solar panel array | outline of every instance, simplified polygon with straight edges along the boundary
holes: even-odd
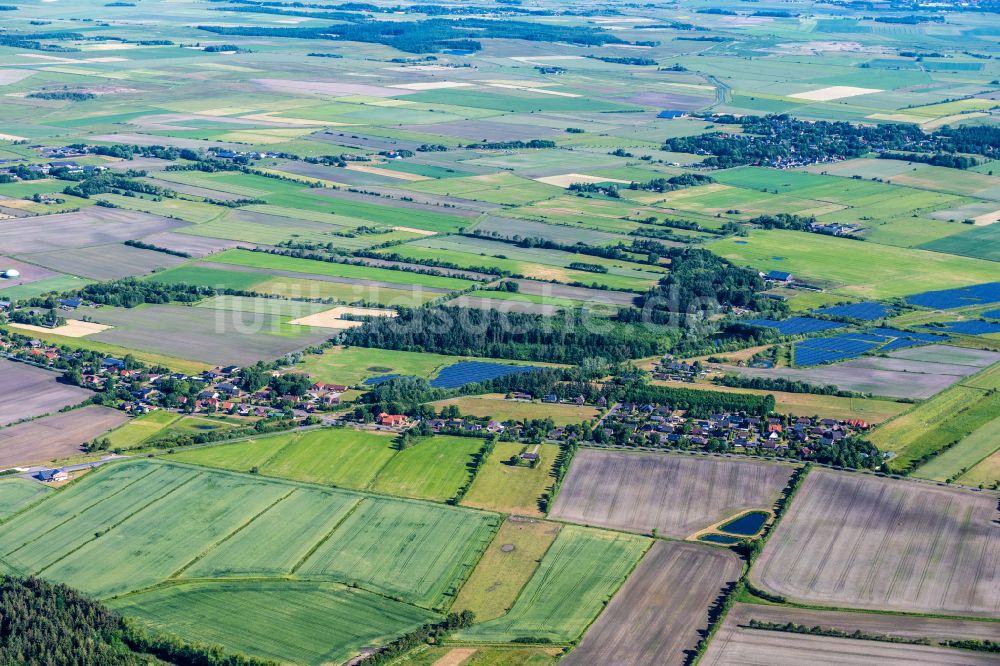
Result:
[[[781,335],[795,335],[812,333],[841,328],[843,324],[806,317],[792,317],[784,320],[757,319],[744,320],[743,323],[753,326],[777,329]]]
[[[980,304],[1000,303],[1000,282],[987,283],[960,288],[936,291],[930,291],[910,296],[905,299],[910,304],[937,309],[948,309]]]
[[[879,347],[880,343],[855,338],[853,334],[848,333],[830,337],[811,339],[796,344],[794,348],[794,361],[797,366],[808,366],[848,359],[860,356]]]
[[[862,332],[849,332],[830,337],[816,338],[796,343],[793,350],[793,359],[796,366],[808,366],[834,362],[858,357],[872,351],[887,352],[909,347],[945,341],[947,336],[885,328],[876,328]]]
[[[542,369],[536,366],[516,366],[494,363],[475,361],[463,361],[443,368],[437,377],[430,382],[431,386],[437,388],[457,388],[473,382],[479,382],[514,374],[530,372]]]
[[[973,321],[949,322],[945,324],[933,326],[933,327],[953,333],[972,335],[979,335],[996,333],[1000,333],[1000,323],[975,320]],[[933,325],[927,325],[928,329]]]
[[[868,321],[873,321],[885,318],[895,313],[895,309],[880,303],[874,301],[854,303],[845,305],[831,306],[816,309],[811,312],[835,317],[842,317]]]

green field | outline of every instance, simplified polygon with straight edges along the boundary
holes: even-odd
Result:
[[[295,278],[283,276],[265,280],[255,285],[252,290],[260,294],[267,294],[293,299],[307,298],[312,299],[331,299],[335,301],[350,304],[413,307],[418,307],[427,302],[441,297],[441,293],[425,290],[419,287],[408,288],[404,286],[397,288],[389,288],[381,286],[369,286],[359,283],[333,282],[322,280]]]
[[[478,438],[443,436],[439,435],[424,439],[412,446],[397,453],[379,473],[371,485],[372,490],[382,493],[442,501],[454,497],[461,486],[469,479],[468,467],[484,443]]]
[[[270,277],[263,273],[247,272],[209,268],[197,266],[184,265],[164,270],[147,277],[146,280],[171,284],[202,285],[218,289],[252,290],[255,285]]]
[[[110,443],[110,448],[128,448],[136,446],[153,436],[162,432],[182,418],[178,413],[167,411],[157,410],[134,418],[106,435]]]
[[[481,470],[462,502],[463,505],[501,512],[532,516],[541,515],[539,502],[554,480],[550,472],[559,452],[559,447],[551,443],[539,446],[540,463],[534,468],[509,464],[510,457],[519,455],[526,446],[515,442],[499,442]],[[533,450],[534,446],[527,446],[528,451]]]
[[[972,410],[961,419],[952,419],[948,421],[947,430],[941,428],[949,435],[955,434],[962,437],[958,443],[914,470],[913,476],[939,481],[944,481],[959,476],[972,469],[1000,448],[1000,417],[995,417],[1000,406],[1000,401],[984,401],[982,407]],[[991,420],[962,436],[965,430],[981,420],[985,416],[995,416]]]
[[[37,482],[15,477],[0,480],[0,521],[4,520],[33,502],[42,498],[47,492],[49,488]]]
[[[205,447],[172,454],[168,459],[238,471],[253,471],[266,476],[352,489],[441,501],[449,500],[468,479],[468,465],[483,444],[480,438],[434,436],[402,451],[397,450],[394,435],[349,428],[323,428],[309,431],[282,434],[239,443]]]
[[[581,406],[559,403],[526,402],[505,399],[503,394],[486,394],[475,396],[464,396],[438,401],[432,404],[437,408],[449,405],[456,405],[462,414],[489,418],[503,422],[509,420],[520,421],[530,419],[551,419],[556,426],[562,426],[573,423],[580,423],[596,419],[599,415],[599,408],[585,405]]]
[[[707,248],[739,265],[748,265],[761,271],[779,270],[789,272],[798,279],[831,286],[837,293],[865,298],[889,298],[927,291],[994,281],[997,275],[996,263],[983,260],[961,257],[923,250],[901,248],[795,231],[772,230],[751,232],[747,238],[729,238],[708,243]]]
[[[292,488],[289,493],[246,526],[233,534],[187,568],[180,575],[185,578],[214,578],[248,576],[289,576],[321,539],[332,532],[340,522],[360,501],[358,497],[344,493],[307,488]]]
[[[197,582],[181,583],[119,598],[111,602],[112,607],[125,615],[136,617],[150,628],[182,635],[190,640],[223,646],[231,650],[263,658],[316,666],[347,660],[365,647],[380,645],[400,634],[437,619],[433,613],[368,592],[335,584],[292,581],[241,581],[237,582]]]
[[[624,581],[650,544],[650,540],[643,537],[574,526],[565,526],[543,558],[537,570],[521,592],[510,611],[504,616],[461,631],[456,636],[459,640],[505,643],[518,639],[547,639],[556,643],[565,643],[576,639],[601,611],[605,604]]]
[[[921,468],[921,475],[930,478],[949,477],[987,456],[991,451],[982,439],[969,437],[993,420],[1000,409],[1000,395],[963,383],[947,389],[879,427],[870,434],[870,440],[881,449],[898,453],[889,463],[895,469],[902,469],[923,457],[932,455],[953,442],[960,443],[945,453],[950,454],[939,463],[936,457]]]
[[[452,608],[459,610],[472,610],[476,615],[477,621],[481,622],[501,617],[509,611],[524,586],[535,572],[540,562],[560,531],[561,525],[538,520],[512,519],[508,518],[501,526],[496,536],[456,599]],[[512,550],[503,546],[513,546]]]
[[[309,274],[364,280],[375,280],[405,285],[411,285],[453,290],[463,290],[473,285],[471,281],[454,278],[365,266],[332,263],[243,250],[229,250],[213,256],[209,260],[213,262],[263,269],[281,270]]]
[[[397,499],[371,497],[363,499],[330,537],[321,543],[296,572],[299,577],[347,582],[427,608],[435,608],[449,603],[491,540],[500,522],[494,515]]]
[[[980,462],[958,479],[958,483],[970,486],[978,486],[981,484],[986,487],[995,488],[1000,482],[1000,450],[992,454]]]

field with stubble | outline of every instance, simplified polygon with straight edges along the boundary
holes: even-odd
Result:
[[[903,481],[818,470],[810,473],[750,575],[755,584],[795,601],[845,607],[976,616],[997,616],[1000,611],[1000,534],[996,494],[971,492]]]
[[[741,559],[734,552],[695,544],[658,541],[645,557],[599,618],[590,628],[579,645],[562,662],[567,665],[620,664],[660,666],[672,665],[683,666],[689,661],[689,652],[696,648],[701,633],[709,624],[708,609],[729,583],[739,578],[742,567]]]
[[[551,514],[555,518],[589,525],[647,533],[655,529],[660,535],[684,537],[747,509],[771,507],[784,488],[794,468],[786,465],[672,455],[596,451],[589,448],[578,453],[563,484]]]

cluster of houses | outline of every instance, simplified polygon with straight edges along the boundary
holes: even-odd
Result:
[[[106,170],[106,167],[98,165],[81,165],[74,161],[60,161],[54,162],[26,165],[23,167],[32,173],[47,176],[53,171],[62,170],[72,174],[79,173],[89,174]],[[16,181],[21,179],[13,169],[13,167],[8,167],[0,169],[0,173],[4,173]]]
[[[336,408],[341,404],[343,394],[349,390],[349,386],[320,382],[313,383],[303,395],[280,395],[268,388],[250,392],[242,390],[238,366],[217,367],[194,376],[181,373],[151,374],[146,370],[128,368],[125,360],[107,356],[96,363],[80,364],[78,351],[67,354],[60,347],[32,339],[21,345],[8,338],[0,338],[0,355],[26,360],[34,364],[59,369],[69,366],[80,370],[80,385],[96,391],[104,390],[110,380],[120,389],[124,387],[132,397],[118,403],[121,409],[131,414],[142,414],[169,406],[193,413],[221,413],[250,417],[268,417],[282,412],[285,407],[309,413]],[[165,387],[172,382],[185,382],[197,385],[197,392],[190,398],[186,395],[174,396],[171,404],[167,404]]]
[[[665,357],[653,368],[652,377],[655,380],[693,382],[700,376],[705,373],[706,369],[698,360],[691,363],[676,360],[671,357]]]
[[[861,232],[866,228],[858,224],[826,223],[816,221],[810,224],[810,229],[814,232],[838,236],[852,236]]]
[[[858,419],[843,420],[813,417],[762,418],[739,413],[718,413],[702,419],[691,418],[682,411],[663,406],[647,404],[622,404],[608,414],[595,434],[595,440],[613,441],[620,444],[707,447],[714,445],[718,448],[739,452],[753,449],[779,452],[794,448],[807,457],[820,447],[829,446],[845,438],[857,435],[870,428],[865,421]]]

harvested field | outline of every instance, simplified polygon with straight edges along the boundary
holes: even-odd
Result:
[[[458,406],[462,414],[488,417],[498,421],[551,418],[557,426],[589,421],[598,417],[600,410],[591,406],[581,406],[559,403],[530,402],[506,399],[503,394],[485,394],[474,396],[463,396],[430,403],[437,408],[453,404]]]
[[[361,317],[395,317],[398,313],[394,310],[374,308],[367,308],[343,306],[339,306],[334,308],[305,316],[290,321],[289,324],[339,329],[345,329],[360,326],[365,322],[361,320],[341,318],[344,314]]]
[[[941,647],[817,636],[753,629],[746,626],[752,618],[767,622],[794,623],[889,634],[908,637],[943,636],[985,638],[983,631],[995,631],[995,625],[987,623],[962,622],[919,618],[790,609],[739,603],[731,609],[700,663],[710,666],[799,666],[804,663],[834,666],[849,664],[935,666],[946,664],[957,666],[979,666],[994,665],[998,662],[994,655]]]
[[[536,181],[563,188],[568,188],[575,183],[587,183],[587,184],[611,182],[612,183],[622,183],[626,184],[630,181],[575,173],[562,174],[535,178]]]
[[[561,520],[596,526],[648,533],[655,529],[660,534],[682,538],[745,510],[757,508],[768,509],[774,504],[790,477],[794,467],[788,465],[662,454],[644,454],[583,449],[577,454],[565,479],[550,515]]]
[[[757,585],[793,600],[844,607],[994,617],[1000,614],[1000,525],[996,520],[997,496],[904,481],[819,470],[810,473],[750,575]]]
[[[850,86],[832,86],[814,90],[788,95],[788,97],[802,100],[823,102],[861,95],[877,93],[883,91],[878,89],[865,88]]]
[[[64,407],[82,402],[94,394],[87,390],[59,382],[60,373],[38,368],[22,363],[0,359],[0,427],[19,420],[54,412]]]
[[[574,650],[561,662],[570,666],[595,664],[664,665],[685,666],[709,622],[709,608],[723,592],[728,584],[737,580],[742,570],[742,560],[734,552],[696,544],[658,541],[646,555],[624,585]]]
[[[80,454],[82,445],[127,421],[125,412],[93,405],[76,410],[55,414],[0,430],[0,468],[42,463]]]
[[[77,320],[68,319],[65,324],[55,327],[44,327],[26,324],[10,323],[12,328],[39,333],[47,333],[72,338],[78,338],[101,332],[111,327],[105,325]]]
[[[19,220],[16,225],[0,224],[0,245],[6,253],[15,254],[35,253],[119,242],[186,226],[185,223],[139,212],[92,206],[79,211],[42,216]]]
[[[26,259],[36,264],[64,273],[99,280],[110,280],[146,274],[156,269],[169,268],[183,263],[186,259],[161,252],[137,248],[119,244],[110,244],[50,252],[22,255]]]

